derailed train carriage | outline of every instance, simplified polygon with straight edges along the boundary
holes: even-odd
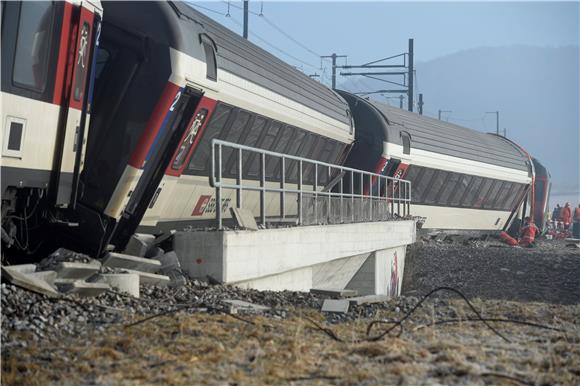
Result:
[[[227,215],[230,197],[217,204],[209,183],[211,140],[215,138],[250,146],[385,174],[413,181],[412,214],[426,217],[426,228],[477,230],[500,230],[532,209],[540,194],[526,206],[534,177],[529,155],[505,138],[477,132],[362,99],[345,92],[334,92],[181,2],[106,2],[76,1],[61,3],[2,3],[2,100],[3,104],[2,203],[2,245],[30,253],[51,240],[97,256],[110,244],[120,251],[135,231],[158,233],[190,226],[205,226],[214,218],[216,209]],[[258,180],[258,159],[248,154],[244,161],[243,178]],[[276,184],[282,174],[276,162],[266,165],[267,183]],[[224,152],[225,179],[233,177],[235,155]],[[290,183],[296,179],[296,163],[289,162],[285,171]],[[266,213],[277,214],[281,202],[269,199]],[[243,202],[256,206],[258,197],[250,195]],[[305,185],[312,184],[312,170],[304,175]],[[377,186],[365,186],[358,189],[367,193]],[[332,178],[322,176],[319,189]]]
[[[348,105],[342,97],[256,46],[184,4],[168,2],[103,2],[104,18],[90,83],[95,82],[89,93],[91,111],[85,122],[86,155],[75,150],[82,167],[76,168],[72,177],[78,186],[74,193],[74,204],[67,202],[61,205],[41,194],[42,199],[19,201],[13,210],[5,209],[21,225],[11,237],[17,240],[29,236],[30,230],[18,220],[31,207],[41,206],[44,220],[49,220],[59,240],[86,252],[98,255],[109,243],[121,250],[136,229],[154,232],[204,223],[215,216],[211,209],[226,211],[228,202],[211,205],[213,191],[209,185],[211,139],[215,138],[332,163],[342,164],[354,139],[354,131]],[[251,178],[258,160],[246,159],[244,175]],[[280,171],[273,162],[266,171],[269,180],[275,180]],[[37,136],[43,130],[39,127],[27,129],[26,138]],[[20,150],[23,158],[34,157],[25,142]],[[7,188],[18,192],[28,186],[8,183]],[[18,115],[25,122],[34,113],[33,109]],[[48,179],[41,189],[51,190],[56,181]],[[3,11],[3,31],[5,21],[14,16]],[[229,166],[235,156],[232,152],[224,161]],[[43,167],[50,175],[54,170],[48,162]],[[15,40],[16,33],[5,38]],[[58,36],[50,36],[56,45]],[[60,132],[51,135],[58,140]]]
[[[349,102],[357,129],[356,142],[345,165],[357,168],[409,180],[412,185],[411,214],[425,218],[424,228],[471,231],[493,231],[507,229],[515,218],[535,214],[537,224],[542,224],[545,218],[534,212],[534,208],[546,207],[548,189],[531,189],[541,181],[547,183],[549,176],[544,172],[538,180],[531,158],[521,147],[504,137],[493,134],[483,133],[362,98],[344,91],[339,92]]]

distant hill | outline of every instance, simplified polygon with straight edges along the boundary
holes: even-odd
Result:
[[[507,127],[507,136],[521,145],[544,164],[551,173],[555,192],[561,190],[580,200],[580,124],[579,120],[580,54],[578,45],[554,48],[525,46],[508,46],[504,47],[487,47],[465,50],[429,61],[416,63],[417,73],[416,81],[419,92],[424,93],[424,114],[437,117],[437,109],[453,111],[443,115],[448,121],[485,132],[495,132],[495,115],[484,115],[486,111],[500,111],[500,130]],[[344,89],[360,91],[363,83],[352,78],[341,85]],[[364,85],[383,90],[386,84],[366,78]],[[398,101],[391,100],[390,104],[398,106]]]

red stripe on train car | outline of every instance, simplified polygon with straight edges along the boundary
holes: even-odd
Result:
[[[54,91],[53,96],[53,103],[59,105],[61,104],[63,97],[63,90],[65,79],[67,62],[69,57],[68,53],[71,40],[70,36],[71,22],[72,4],[67,2],[64,3],[63,19],[61,32],[56,74]]]
[[[206,97],[202,97],[190,121],[185,129],[166,171],[166,175],[169,175],[179,177],[183,172],[189,163],[191,157],[205,131],[206,126],[212,117],[217,101]],[[176,157],[180,149],[180,145],[188,134],[190,128],[196,118],[196,115],[203,109],[207,109],[208,113],[202,125],[199,129],[194,141],[181,167],[177,170],[172,167]]]
[[[168,82],[163,91],[160,99],[156,105],[148,121],[145,129],[139,139],[139,141],[129,160],[129,165],[130,165],[138,169],[142,168],[143,164],[148,153],[163,122],[166,115],[169,110],[180,87],[174,83]]]
[[[376,166],[375,165],[374,173],[377,174],[383,174],[386,165],[388,161],[388,159],[381,156]],[[365,184],[364,190],[363,193],[365,195],[369,195],[370,190],[369,186]],[[377,181],[377,177],[375,176],[374,175],[371,179],[371,185],[373,188]]]

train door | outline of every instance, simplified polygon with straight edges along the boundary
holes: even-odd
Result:
[[[83,165],[90,109],[92,87],[96,58],[94,54],[98,45],[101,23],[101,18],[99,14],[84,7],[88,4],[85,0],[77,7],[66,3],[61,38],[62,43],[60,51],[55,94],[61,101],[61,109],[59,120],[58,136],[54,161],[52,184],[52,192],[56,206],[74,208],[77,201],[79,177]]]
[[[156,192],[168,166],[181,143],[185,132],[202,97],[202,92],[189,88],[179,90],[170,108],[169,120],[165,124],[149,150],[145,161],[145,165],[124,209],[122,215],[113,232],[111,243],[119,250],[123,250],[129,239],[135,232]]]

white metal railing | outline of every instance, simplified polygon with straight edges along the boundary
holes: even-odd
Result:
[[[409,181],[296,156],[279,153],[220,140],[214,138],[211,143],[211,165],[210,184],[216,190],[216,218],[218,229],[223,229],[222,208],[222,190],[236,190],[236,208],[243,208],[243,191],[259,191],[260,211],[260,222],[266,225],[266,193],[276,193],[280,195],[279,215],[281,222],[295,217],[299,226],[308,223],[338,223],[364,221],[381,221],[410,215],[411,191],[411,182]],[[259,172],[257,176],[244,178],[243,153],[255,154],[259,159]],[[224,177],[223,152],[224,148],[231,149],[236,152],[235,174]],[[297,195],[297,213],[293,214],[286,213],[287,195]],[[267,157],[273,158],[279,169],[276,177],[266,175],[267,165]],[[295,182],[288,181],[287,166],[291,166],[290,172],[294,171],[295,165],[299,165]],[[321,208],[326,205],[326,216],[320,216]],[[326,172],[326,178],[320,178],[319,168]],[[309,209],[311,213],[307,219],[305,214]],[[321,185],[321,179],[326,182]]]

